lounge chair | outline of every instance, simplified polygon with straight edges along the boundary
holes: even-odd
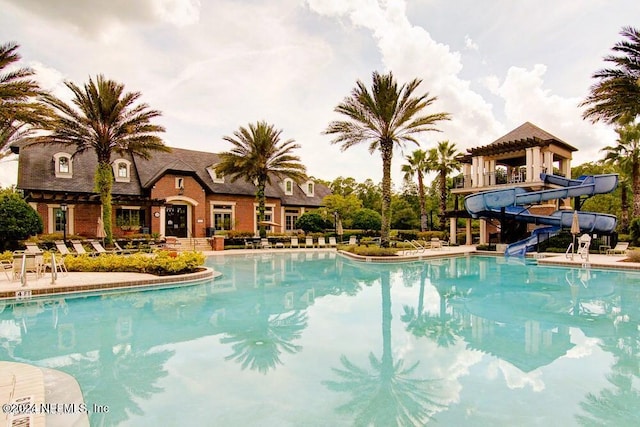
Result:
[[[12,280],[14,277],[13,267],[13,263],[7,260],[0,260],[0,268],[4,273],[8,280]]]
[[[75,250],[76,254],[81,255],[89,255],[90,253],[86,251],[86,250],[82,244],[82,242],[76,240],[71,242],[74,250]]]
[[[24,264],[25,275],[30,273],[34,273],[36,277],[36,280],[44,274],[44,258],[42,253],[38,254],[29,253],[21,251],[14,252],[13,265],[13,279],[20,279],[22,274]]]
[[[172,249],[176,250],[181,244],[181,242],[175,237],[170,236],[165,238],[165,245],[167,249]]]
[[[123,254],[131,254],[137,252],[138,252],[138,250],[134,248],[129,248],[127,247],[123,248],[119,245],[117,241],[114,241],[113,243],[115,247],[117,252]]]
[[[118,250],[117,248],[113,250],[109,250],[105,249],[99,241],[94,240],[90,240],[89,243],[90,243],[97,254],[118,254],[122,252],[123,251]]]
[[[299,242],[297,237],[293,238],[292,236],[290,246],[292,248],[299,248],[300,246]]]
[[[318,248],[325,248],[327,245],[325,238],[326,237],[320,237],[318,238],[318,242],[317,244]]]
[[[71,253],[66,245],[64,241],[55,241],[55,244],[56,248],[61,255],[70,255]]]
[[[43,252],[37,245],[36,243],[30,242],[25,242],[26,250],[26,252],[31,253],[38,254]]]
[[[311,247],[312,248],[314,247],[313,238],[311,237],[306,237],[305,242],[305,248]]]
[[[260,241],[260,248],[263,249],[270,249],[273,247],[267,238],[262,238]]]
[[[614,248],[607,249],[606,253],[607,255],[622,254],[626,254],[629,244],[629,242],[618,242]]]
[[[336,237],[329,237],[329,244],[328,242],[329,247],[337,247]]]

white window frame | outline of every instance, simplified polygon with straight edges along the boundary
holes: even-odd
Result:
[[[73,162],[72,155],[68,153],[64,152],[59,152],[53,155],[55,166],[55,178],[66,178],[68,179],[73,177]],[[64,172],[60,171],[60,158],[66,158],[68,162],[68,171]]]
[[[274,221],[274,218],[276,210],[276,204],[265,204],[265,221]],[[259,206],[258,203],[254,203],[254,230],[256,234],[259,232],[258,219],[259,212],[258,211]],[[265,226],[265,230],[268,232],[274,232],[273,227],[271,226]],[[269,219],[266,217],[269,216]]]
[[[56,209],[60,209],[60,204],[47,204],[47,233],[51,234],[56,233],[55,228],[55,218],[54,214]],[[68,205],[66,214],[67,216],[66,222],[67,228],[67,235],[72,235],[75,233],[74,224],[74,217],[75,205]]]
[[[314,196],[315,184],[313,181],[309,180],[310,181],[306,181],[304,184],[303,190],[307,197],[312,197]]]
[[[114,178],[116,182],[130,182],[131,176],[131,162],[123,158],[119,158],[112,162],[112,166]],[[120,167],[119,169],[120,164],[124,164],[126,169],[126,176],[123,177],[119,175]]]
[[[293,180],[289,178],[288,178],[284,180],[284,189],[285,195],[293,195]]]
[[[211,178],[214,183],[223,183],[225,182],[224,175],[218,175],[215,169],[216,165],[212,165],[207,168],[207,172],[208,172]]]
[[[219,200],[215,200],[210,202],[210,223],[212,227],[216,227],[215,220],[215,213],[231,213],[231,226],[230,230],[235,230],[235,223],[236,213],[235,215],[236,207],[236,202]],[[230,206],[230,209],[224,209],[216,208],[216,206]],[[219,228],[214,228],[217,230]]]

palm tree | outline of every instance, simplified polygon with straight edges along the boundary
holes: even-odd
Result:
[[[590,88],[590,94],[579,106],[589,106],[582,115],[585,119],[589,118],[592,122],[603,121],[610,124],[618,122],[628,123],[633,121],[640,113],[640,31],[631,27],[623,27],[620,34],[627,39],[616,43],[612,50],[621,56],[610,55],[605,57],[604,60],[613,64],[613,68],[605,68],[594,73],[592,77],[600,80]]]
[[[264,219],[266,197],[265,192],[266,185],[271,182],[271,177],[275,176],[280,179],[286,177],[299,181],[305,179],[306,168],[300,162],[300,158],[290,153],[301,146],[292,139],[281,142],[280,138],[282,131],[275,128],[263,121],[254,124],[250,123],[247,128],[241,127],[234,133],[234,137],[226,136],[223,139],[231,143],[233,147],[230,151],[220,153],[220,162],[216,168],[216,173],[229,177],[232,182],[241,177],[256,184],[256,196],[258,203],[258,218],[260,237],[266,237],[266,231],[263,223]]]
[[[36,81],[31,78],[34,74],[32,69],[24,67],[9,71],[5,71],[9,66],[19,61],[21,57],[17,52],[19,45],[10,42],[0,46],[0,159],[9,154],[8,148],[13,142],[25,137],[33,127],[45,127],[51,111],[36,99],[44,94]]]
[[[627,124],[623,126],[619,126],[616,130],[618,137],[616,141],[617,145],[613,146],[607,146],[602,149],[605,153],[605,162],[609,162],[618,164],[621,170],[627,172],[630,177],[633,197],[633,204],[632,213],[633,217],[640,217],[640,123],[634,124]]]
[[[389,245],[389,237],[391,217],[390,207],[391,203],[391,166],[394,144],[402,147],[405,142],[418,143],[413,135],[427,131],[438,131],[434,126],[436,122],[450,118],[448,113],[441,113],[422,115],[424,109],[435,101],[437,97],[429,97],[428,93],[416,97],[414,93],[421,82],[420,78],[399,86],[391,72],[383,75],[373,71],[371,91],[359,80],[349,97],[347,97],[333,110],[346,116],[347,120],[331,122],[323,133],[335,136],[331,143],[340,144],[343,151],[359,143],[369,143],[370,154],[379,149],[382,159],[383,176],[382,181],[382,213],[381,244],[384,248]]]
[[[417,176],[419,201],[420,205],[421,231],[426,231],[427,227],[427,218],[425,202],[424,174],[430,172],[430,164],[428,160],[427,154],[424,150],[418,149],[411,154],[405,157],[407,161],[407,164],[402,165],[402,171],[404,174],[404,181],[411,181],[415,175]]]
[[[124,93],[124,86],[99,74],[94,82],[92,78],[82,88],[71,82],[64,83],[73,93],[73,106],[51,95],[46,95],[43,100],[54,109],[56,113],[51,134],[45,137],[37,138],[35,142],[56,143],[75,145],[75,155],[91,150],[97,154],[98,164],[94,177],[95,181],[95,191],[100,194],[102,206],[102,214],[107,243],[112,242],[112,210],[111,193],[113,182],[113,174],[110,164],[112,153],[122,154],[126,152],[137,155],[145,159],[150,159],[152,151],[170,151],[161,138],[155,134],[165,131],[162,126],[152,124],[151,120],[161,115],[159,111],[150,109],[148,105],[143,103],[134,105],[141,95],[139,91]]]
[[[445,226],[446,203],[447,197],[447,176],[452,172],[460,169],[460,162],[456,159],[461,153],[457,151],[456,145],[447,141],[440,141],[436,148],[429,149],[429,157],[430,169],[438,172],[438,177],[440,193],[440,220],[441,228]]]

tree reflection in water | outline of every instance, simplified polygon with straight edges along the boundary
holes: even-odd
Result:
[[[403,360],[393,361],[391,339],[391,310],[390,271],[380,271],[380,282],[382,301],[382,326],[383,350],[381,359],[376,358],[373,353],[369,353],[370,370],[358,367],[343,354],[340,359],[343,368],[332,368],[333,372],[340,377],[341,381],[322,381],[330,390],[351,393],[352,399],[336,409],[339,413],[355,414],[354,424],[360,426],[370,425],[379,426],[413,426],[424,425],[438,409],[443,407],[433,396],[438,393],[437,381],[413,378],[409,378],[419,365],[419,361],[405,369]]]

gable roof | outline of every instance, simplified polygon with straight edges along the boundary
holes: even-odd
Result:
[[[241,178],[233,181],[227,178],[222,183],[214,182],[207,169],[220,161],[219,154],[178,148],[172,148],[172,152],[155,152],[149,160],[138,156],[124,155],[113,155],[112,160],[123,158],[132,162],[130,182],[113,182],[113,196],[122,195],[144,197],[158,180],[167,174],[193,176],[208,194],[217,194],[255,196],[256,188],[253,183]],[[18,188],[25,190],[76,193],[94,193],[94,173],[97,167],[97,158],[91,150],[73,157],[73,178],[56,178],[53,155],[60,152],[73,154],[75,147],[62,144],[50,143],[25,146],[16,146],[12,147],[19,155],[18,180]],[[277,177],[271,177],[271,184],[267,184],[265,192],[267,197],[280,199],[283,205],[309,206],[314,207],[321,206],[323,197],[330,194],[330,189],[319,183],[314,184],[314,197],[308,197],[298,185],[294,185],[293,195],[286,195]]]

